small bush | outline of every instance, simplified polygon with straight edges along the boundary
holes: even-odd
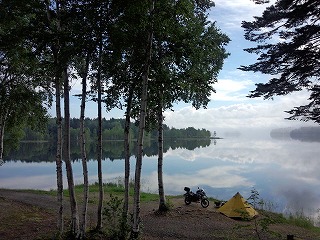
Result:
[[[123,204],[123,199],[118,198],[117,196],[112,196],[114,195],[110,194],[110,199],[106,204],[106,206],[103,211],[103,218],[106,222],[105,227],[107,237],[111,239],[118,240],[122,240],[127,239],[130,232],[130,225],[129,227],[127,216],[125,216],[124,217],[122,208]]]

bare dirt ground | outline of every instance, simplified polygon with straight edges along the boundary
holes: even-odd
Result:
[[[243,221],[231,219],[221,214],[211,205],[205,209],[198,204],[193,203],[190,205],[186,206],[182,198],[174,198],[169,200],[172,206],[171,210],[165,214],[158,214],[156,210],[158,206],[157,202],[141,203],[141,239],[148,240],[157,240],[164,239],[168,240],[181,239],[219,239],[224,240],[247,239],[287,239],[287,235],[294,235],[294,239],[315,240],[320,239],[320,231],[316,232],[295,226],[279,223],[271,224],[267,226],[271,233],[263,232],[259,223],[261,216],[255,220],[249,221]],[[57,204],[55,196],[37,194],[33,193],[0,189],[0,239],[55,239],[56,229],[56,218]],[[95,217],[94,210],[96,206],[89,206],[88,228],[93,228],[95,223]],[[65,203],[66,216],[68,216],[68,204],[66,198]],[[256,229],[255,224],[258,224],[258,235]]]

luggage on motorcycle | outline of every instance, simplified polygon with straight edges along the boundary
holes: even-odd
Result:
[[[207,208],[209,205],[209,201],[206,195],[206,194],[203,189],[198,189],[196,193],[192,192],[189,187],[184,187],[184,190],[187,192],[184,194],[185,198],[184,200],[186,205],[192,204],[190,203],[193,202],[201,203],[201,205],[203,208]]]

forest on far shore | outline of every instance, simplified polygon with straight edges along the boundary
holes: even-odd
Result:
[[[37,129],[26,128],[18,134],[22,135],[21,141],[55,141],[57,137],[56,122],[56,118],[49,118],[47,126],[44,130],[40,131]],[[103,117],[102,124],[102,130],[103,128],[102,137],[103,140],[124,140],[124,133],[125,119],[118,119],[112,118],[108,120]],[[196,129],[193,127],[189,127],[181,129],[171,128],[164,124],[163,126],[164,130],[164,138],[211,138],[211,131],[204,129]],[[87,141],[95,141],[97,137],[98,125],[98,119],[85,118],[86,138]],[[72,118],[70,121],[70,136],[71,142],[78,141],[80,134],[80,120],[76,118]],[[132,140],[137,138],[138,134],[138,126],[134,124],[130,124],[130,139]],[[145,141],[153,139],[157,139],[158,135],[157,130],[152,130],[147,132],[145,137]]]
[[[296,140],[307,142],[320,142],[320,127],[301,127],[297,129],[287,128],[283,128],[273,129],[270,133],[271,138],[280,139],[290,138]]]

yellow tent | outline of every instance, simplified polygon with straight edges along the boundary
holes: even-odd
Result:
[[[241,195],[238,191],[234,196],[221,207],[217,210],[230,218],[252,218],[259,214],[258,213]]]

